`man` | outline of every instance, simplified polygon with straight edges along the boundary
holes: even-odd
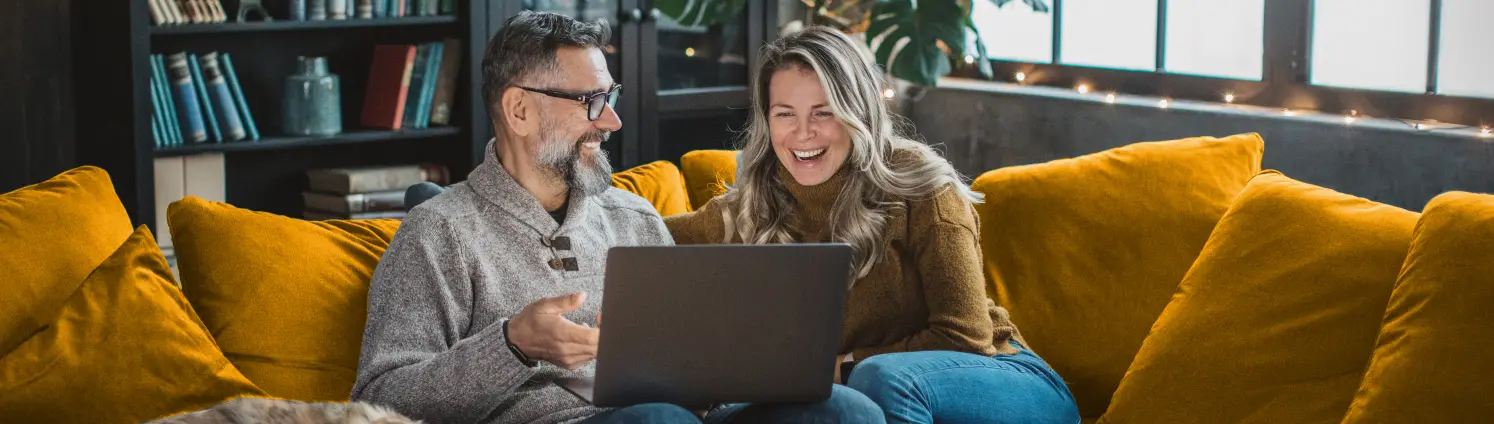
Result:
[[[611,167],[599,145],[622,126],[612,106],[618,93],[600,48],[610,39],[610,30],[601,23],[582,23],[561,15],[527,12],[509,20],[488,45],[483,62],[483,97],[496,135],[483,162],[467,180],[411,210],[375,272],[369,294],[369,313],[353,400],[391,406],[399,412],[427,422],[557,423],[700,422],[695,414],[673,405],[649,404],[613,410],[595,409],[552,383],[561,376],[592,374],[599,335],[599,309],[607,249],[620,245],[667,245],[673,242],[656,211],[644,199],[610,186]],[[736,405],[707,417],[712,423],[748,420],[846,422],[880,421],[883,413],[868,398],[839,385],[828,402],[804,405]]]

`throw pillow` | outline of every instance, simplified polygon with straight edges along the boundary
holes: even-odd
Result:
[[[1264,141],[1255,133],[1221,138],[1201,137],[1170,141],[1138,143],[1080,157],[989,171],[975,180],[971,188],[985,194],[985,203],[977,204],[988,295],[1006,308],[1027,342],[1069,383],[1083,417],[1092,418],[1103,414],[1111,396],[1147,333],[1235,196],[1260,169]]]
[[[242,209],[190,196],[170,205],[167,219],[174,238],[183,291],[227,357],[252,381],[272,396],[303,401],[348,401],[355,380],[367,310],[367,291],[374,268],[400,225],[396,220],[333,220],[312,222]]]
[[[687,153],[681,157],[681,166],[690,200],[692,210],[701,208],[711,199],[726,192],[728,186],[735,183],[738,150],[695,150]]]
[[[1119,387],[1101,423],[1338,423],[1344,416],[1368,364],[1397,272],[1408,250],[1417,213],[1296,181],[1272,170],[1254,178],[1223,217],[1199,257],[1156,322]]]
[[[612,174],[612,182],[613,186],[636,194],[648,201],[653,205],[661,216],[669,216],[684,213],[691,210],[680,171],[675,165],[667,161],[657,161]]]

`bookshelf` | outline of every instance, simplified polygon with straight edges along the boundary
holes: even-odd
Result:
[[[282,8],[267,4],[275,18],[273,22],[233,23],[237,0],[224,0],[230,23],[152,26],[148,0],[126,0],[101,3],[72,11],[74,80],[77,115],[78,162],[107,169],[134,223],[148,225],[158,234],[154,166],[157,158],[203,155],[223,155],[225,200],[238,207],[296,217],[303,211],[301,194],[306,188],[305,170],[321,168],[429,163],[445,164],[454,180],[462,180],[478,162],[490,133],[479,101],[480,63],[487,39],[497,28],[490,28],[490,4],[497,5],[506,0],[457,0],[455,15],[315,21],[291,21]],[[152,132],[151,55],[181,52],[226,52],[231,54],[243,95],[262,137],[258,140],[157,147]],[[364,128],[359,123],[374,47],[383,44],[423,44],[446,39],[461,40],[461,51],[450,125],[392,131]],[[285,77],[294,72],[298,56],[326,56],[330,71],[340,77],[342,133],[328,137],[289,136],[281,132]]]

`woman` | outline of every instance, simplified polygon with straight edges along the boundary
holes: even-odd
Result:
[[[697,211],[664,219],[677,243],[849,243],[854,253],[836,381],[843,382],[839,370],[851,368],[847,384],[879,403],[890,423],[1079,423],[1077,408],[1067,386],[1046,363],[1027,349],[1004,311],[985,296],[973,203],[981,200],[949,162],[925,145],[896,134],[893,116],[881,98],[882,83],[871,55],[852,39],[833,29],[810,28],[785,36],[763,48],[753,83],[753,116],[743,140],[736,185]]]

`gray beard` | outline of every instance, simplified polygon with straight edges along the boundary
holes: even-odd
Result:
[[[546,135],[546,139],[541,140],[537,154],[537,162],[546,173],[564,182],[568,188],[579,190],[585,195],[590,196],[599,195],[611,186],[611,177],[612,169],[605,150],[598,149],[595,153],[582,151],[582,143],[590,141],[604,141],[610,137],[610,132],[600,131],[589,133],[574,141],[568,141],[548,136],[557,133],[549,121],[542,125],[541,133]]]

